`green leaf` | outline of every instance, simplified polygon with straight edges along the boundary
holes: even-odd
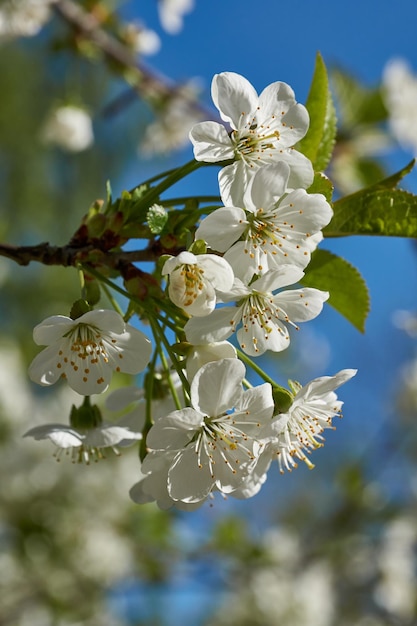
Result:
[[[366,319],[370,306],[368,289],[364,280],[356,268],[345,260],[326,250],[319,249],[314,252],[310,263],[306,269],[306,274],[300,282],[307,287],[313,287],[329,292],[330,296],[328,301],[330,305],[340,313],[360,331],[364,332]]]
[[[315,71],[306,104],[310,117],[310,126],[307,134],[299,143],[297,147],[301,152],[311,160],[316,171],[320,171],[325,170],[330,160],[333,150],[337,130],[336,125],[336,115],[331,93],[329,87],[328,77],[326,67],[320,54],[318,53],[316,59]]]
[[[417,196],[403,190],[393,188],[413,168],[414,160],[404,168],[395,174],[367,188],[340,199],[333,204],[334,214],[331,223],[323,230],[326,237],[364,234],[369,235],[413,237],[417,237]]]
[[[319,172],[315,172],[314,179],[312,185],[309,187],[308,192],[310,194],[315,193],[319,193],[323,194],[328,202],[331,203],[334,188],[332,183],[328,177]]]
[[[331,70],[331,82],[335,92],[339,110],[342,118],[342,124],[343,128],[356,128],[360,125],[367,124],[375,124],[385,120],[387,117],[387,111],[383,99],[381,89],[365,87],[355,78],[345,71],[339,68]]]

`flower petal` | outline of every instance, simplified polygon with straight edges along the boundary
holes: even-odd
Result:
[[[194,408],[201,413],[210,417],[215,417],[221,415],[236,406],[240,401],[242,393],[242,382],[245,375],[245,367],[241,361],[233,358],[229,359],[228,358],[210,362],[201,367],[194,377],[191,386],[191,402]]]
[[[188,321],[184,328],[188,341],[195,345],[203,343],[210,343],[224,340],[231,336],[235,329],[241,318],[241,313],[239,309],[235,307],[224,307],[215,310],[208,316],[201,318],[193,318]]]
[[[199,467],[196,453],[193,446],[189,446],[178,453],[171,467],[168,472],[168,494],[175,500],[180,500],[184,502],[191,503],[199,502],[205,499],[210,493],[214,484],[214,480],[209,470],[208,459],[202,459],[202,467]]]
[[[229,249],[232,244],[236,242],[243,233],[246,227],[246,215],[243,209],[230,206],[217,209],[202,220],[195,234],[195,239],[203,239],[212,249],[220,252],[224,252]]]
[[[215,162],[232,159],[234,158],[234,150],[232,142],[224,126],[214,121],[207,121],[198,123],[194,125],[189,134],[190,139],[193,145],[195,159],[198,161],[211,162]]]
[[[36,355],[29,367],[28,373],[31,380],[36,383],[45,386],[53,385],[64,374],[64,370],[58,367],[59,361],[58,357],[59,345],[54,344],[54,345],[49,346]]]
[[[273,297],[274,304],[283,310],[290,320],[294,322],[301,322],[308,321],[315,318],[322,310],[324,302],[329,298],[329,293],[312,288],[305,288],[296,290],[287,290],[280,293]]]
[[[49,317],[35,327],[33,331],[33,336],[34,342],[38,345],[48,346],[58,341],[70,330],[73,328],[76,322],[70,318],[65,316],[57,315]]]
[[[223,120],[232,124],[233,128],[238,129],[241,124],[245,124],[258,104],[258,95],[255,89],[247,79],[237,73],[231,72],[224,72],[214,76],[212,82],[212,98],[215,105],[218,109]]]

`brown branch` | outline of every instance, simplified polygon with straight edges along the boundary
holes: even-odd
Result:
[[[72,0],[55,0],[52,6],[59,15],[75,30],[98,47],[108,60],[137,73],[137,80],[136,91],[148,98],[163,98],[181,97],[187,102],[191,109],[208,119],[215,119],[212,111],[206,109],[196,100],[186,95],[181,86],[176,84],[165,76],[146,66],[142,61],[138,62],[137,58],[122,42],[102,28],[99,20]]]
[[[158,246],[153,246],[142,250],[105,252],[91,244],[81,247],[64,246],[60,247],[56,246],[52,246],[48,243],[43,243],[31,246],[15,246],[3,243],[0,243],[0,256],[8,258],[22,266],[26,266],[31,262],[37,262],[47,265],[53,265],[65,267],[76,266],[80,263],[89,263],[103,265],[113,268],[117,268],[122,263],[143,262],[156,261],[164,251]]]

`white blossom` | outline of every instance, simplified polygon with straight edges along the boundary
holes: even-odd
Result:
[[[299,388],[290,407],[287,412],[276,416],[271,424],[273,437],[264,454],[277,459],[281,473],[286,469],[290,470],[297,467],[296,459],[304,461],[310,468],[314,467],[306,455],[311,453],[311,451],[322,446],[324,439],[322,434],[325,429],[332,428],[332,419],[336,416],[340,416],[343,402],[338,399],[334,390],[355,376],[357,370],[351,369],[345,369],[332,376],[326,376],[314,379],[305,386]],[[263,472],[266,465],[264,460]]]
[[[270,271],[248,285],[236,278],[233,288],[227,293],[219,294],[223,302],[237,301],[235,306],[226,306],[216,309],[209,315],[200,319],[193,318],[186,323],[185,330],[188,339],[192,344],[207,343],[225,340],[237,330],[237,339],[243,351],[252,356],[259,356],[268,350],[278,352],[288,348],[290,339],[287,325],[291,325],[297,328],[296,323],[308,321],[316,317],[321,311],[324,303],[329,297],[328,293],[312,288],[307,288],[284,290],[273,296],[274,291],[293,284],[301,279],[304,274],[300,268],[290,265],[284,265],[279,269]]]
[[[137,53],[143,55],[151,55],[155,54],[160,50],[161,42],[157,33],[151,29],[149,29],[140,23],[131,22],[124,25],[123,30],[123,35],[128,45]]]
[[[230,263],[236,276],[245,282],[249,282],[254,274],[263,274],[284,264],[292,264],[304,268],[310,261],[312,252],[322,238],[321,229],[329,223],[334,212],[322,194],[308,194],[303,188],[287,192],[290,169],[285,161],[260,168],[250,181],[244,194],[242,208],[237,207],[233,194],[223,193],[222,200],[225,206],[218,209],[204,218],[195,234],[196,239],[203,239],[214,250],[226,253],[224,258]]]
[[[69,105],[59,107],[52,111],[45,123],[41,133],[41,137],[44,142],[48,144],[55,145],[69,152],[80,152],[85,150],[91,146],[94,141],[94,137],[91,117],[85,110],[77,106]]]
[[[183,251],[176,257],[171,257],[166,261],[161,274],[169,276],[168,294],[173,303],[193,316],[205,316],[214,310],[217,301],[216,290],[227,291],[232,287],[234,275],[230,266],[222,257],[212,254],[202,254],[197,256],[189,252]]]
[[[224,359],[207,363],[197,372],[191,384],[191,407],[175,411],[164,417],[159,418],[148,433],[147,444],[151,452],[145,457],[141,470],[143,474],[163,474],[164,480],[166,475],[168,496],[173,500],[188,503],[203,502],[215,489],[224,494],[230,494],[238,487],[254,465],[262,447],[255,437],[262,429],[262,425],[270,421],[273,410],[272,388],[268,383],[243,391],[242,384],[245,374],[245,366],[238,359]],[[161,486],[161,476],[154,476],[154,481]]]
[[[27,37],[35,36],[50,18],[51,12],[50,10],[51,0],[5,0],[0,7],[0,41],[3,39],[11,39],[22,36]]]
[[[123,426],[102,423],[94,428],[90,428],[85,430],[62,424],[52,423],[35,427],[26,432],[23,437],[32,437],[36,440],[40,440],[49,439],[58,449],[55,455],[58,461],[64,450],[70,455],[73,462],[82,462],[89,464],[91,460],[97,461],[104,458],[103,449],[110,448],[119,456],[119,452],[116,446],[124,446],[129,445],[142,438],[142,434],[131,430]]]
[[[410,149],[417,156],[417,77],[412,71],[407,62],[401,59],[393,59],[387,65],[384,71],[383,82],[385,101],[389,114],[389,124],[392,132],[397,141],[406,149]]]
[[[170,34],[176,34],[183,28],[183,19],[184,15],[192,10],[194,6],[194,0],[159,0],[158,5],[159,17],[163,28]]]
[[[167,100],[155,105],[155,121],[146,126],[143,138],[139,148],[141,153],[148,156],[152,156],[156,154],[166,154],[189,146],[189,133],[191,128],[203,118],[200,109],[194,104],[197,102],[200,89],[196,81],[192,80],[175,90]]]
[[[123,318],[117,312],[109,310],[92,310],[74,320],[68,317],[59,315],[50,317],[34,328],[33,336],[36,344],[49,346],[36,356],[29,368],[29,376],[34,382],[46,386],[53,384],[60,378],[65,378],[72,389],[83,395],[102,393],[108,387],[113,371],[118,371],[130,374],[137,374],[145,368],[151,356],[151,343],[141,331],[124,322]]]
[[[251,177],[259,167],[278,161],[285,161],[290,167],[289,187],[294,188],[308,188],[313,180],[313,170],[311,162],[302,154],[292,147],[305,136],[309,126],[309,117],[306,108],[295,101],[294,93],[290,86],[282,82],[275,82],[266,87],[259,96],[249,81],[241,75],[231,72],[224,72],[214,76],[212,83],[212,98],[223,120],[231,125],[232,131],[230,135],[222,124],[212,121],[198,123],[190,130],[190,138],[194,146],[194,154],[197,161],[216,162],[235,159],[234,163],[226,166],[219,172],[219,181],[222,194],[227,193],[234,197],[237,206],[241,206],[242,195]]]

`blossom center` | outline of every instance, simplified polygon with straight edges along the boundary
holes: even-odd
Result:
[[[269,125],[259,124],[254,116],[251,121],[245,124],[242,129],[232,131],[231,137],[235,147],[235,156],[244,160],[260,159],[264,156],[268,156],[267,152],[278,148],[277,143],[280,137],[279,130],[272,130]]]
[[[185,288],[184,301],[184,306],[190,306],[194,302],[204,289],[204,277],[203,279],[204,270],[196,264],[184,264],[181,269],[181,275],[183,279]]]
[[[225,466],[235,475],[237,472],[237,467],[243,462],[251,461],[255,458],[251,446],[247,443],[249,440],[248,436],[237,427],[233,417],[233,413],[217,417],[210,417],[206,416],[202,427],[195,438],[194,442],[199,469],[203,468],[203,456],[207,457],[210,474],[215,480],[216,464],[220,467]]]

